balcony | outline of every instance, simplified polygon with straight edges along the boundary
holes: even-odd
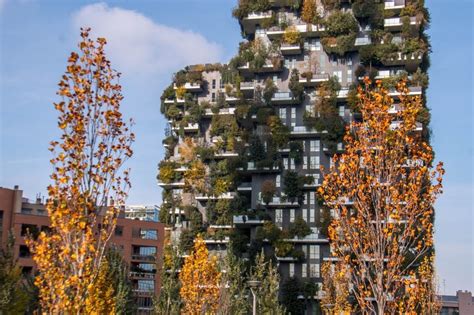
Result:
[[[294,98],[292,93],[290,92],[276,92],[273,96],[271,100],[272,104],[277,105],[293,104],[294,103],[298,101]]]
[[[401,126],[402,122],[400,121],[393,121],[390,125],[390,129],[393,130],[397,129]],[[415,131],[419,132],[423,130],[423,125],[421,123],[417,122],[414,131]]]
[[[412,86],[414,87],[409,87],[408,95],[411,96],[421,96],[422,94],[422,87],[416,86]],[[398,98],[400,95],[400,94],[397,90],[393,89],[388,92],[389,96]]]
[[[417,52],[410,54],[403,54],[399,51],[395,57],[387,58],[383,58],[382,63],[386,66],[398,66],[409,65],[416,66],[420,64],[421,64],[423,57],[423,53],[421,52]]]
[[[240,91],[252,91],[252,93],[255,89],[255,83],[251,81],[252,82],[241,82],[240,85]]]
[[[215,115],[233,115],[235,111],[235,107],[229,107],[231,108],[226,108],[218,109],[220,110],[216,113],[213,112],[212,109],[206,108],[204,114],[204,116],[211,117]]]
[[[401,11],[405,6],[405,0],[385,0],[385,4],[384,6],[385,10],[393,10],[397,12]]]
[[[311,234],[303,238],[301,238],[283,239],[286,241],[294,243],[312,243],[325,244],[329,243],[329,239],[321,237],[319,233],[319,229],[317,228],[311,228],[312,232]]]
[[[369,45],[371,44],[371,40],[369,36],[367,35],[362,37],[357,37],[355,41],[355,46],[362,46]]]
[[[132,291],[134,296],[137,297],[153,297],[155,293],[154,290],[150,289],[133,289]]]
[[[168,105],[174,104],[181,105],[185,103],[185,99],[176,99],[172,98],[174,99],[165,99],[164,103]]]
[[[301,44],[287,44],[283,43],[280,48],[282,54],[285,55],[290,55],[301,54],[302,50]]]
[[[290,135],[294,137],[309,137],[319,135],[323,133],[327,133],[327,131],[319,131],[313,128],[309,128],[305,126],[295,126],[291,128]]]
[[[252,191],[253,187],[252,188],[252,183],[248,182],[250,183],[244,183],[240,184],[237,188],[237,191],[241,192],[248,191]]]
[[[155,279],[156,275],[155,273],[143,272],[139,272],[131,271],[129,272],[129,276],[130,278],[141,279],[151,279],[151,280]]]
[[[268,207],[288,207],[292,208],[296,207],[300,207],[300,205],[297,201],[293,201],[287,200],[282,197],[273,197],[271,201],[267,204],[263,203],[262,199],[257,202],[262,205],[266,205]]]
[[[349,89],[345,88],[346,89],[342,89],[338,91],[337,95],[337,99],[338,99],[342,100],[347,99],[349,91]]]
[[[204,239],[204,243],[207,244],[228,244],[230,242],[230,238],[229,237],[225,237],[222,239]]]
[[[195,199],[201,201],[213,200],[228,199],[233,199],[236,197],[236,193],[234,192],[228,192],[218,196],[211,196],[207,195],[199,194],[195,196]]]
[[[243,74],[263,73],[280,72],[284,69],[283,68],[282,66],[283,62],[281,61],[279,65],[273,65],[272,63],[268,63],[262,66],[261,68],[257,69],[251,69],[249,63],[245,65],[238,68]]]
[[[167,183],[160,182],[157,184],[161,187],[166,188],[182,188],[186,185],[185,184],[184,180],[180,181]]]
[[[189,124],[183,127],[185,133],[194,133],[199,131],[199,124],[195,123],[196,124]],[[171,128],[174,131],[178,131],[182,128],[179,126],[175,126]]]
[[[200,92],[202,91],[202,87],[200,83],[195,83],[187,82],[184,84],[184,88],[189,92]],[[174,90],[177,90],[178,88],[175,83],[174,85]]]
[[[132,254],[131,260],[138,261],[155,262],[156,260],[156,256],[152,255],[146,255],[136,254]]]
[[[396,17],[392,18],[388,18],[384,20],[384,28],[390,31],[401,31],[403,26],[403,22],[404,18],[399,17]],[[410,26],[414,27],[418,27],[420,24],[416,17],[409,17],[409,22]]]
[[[253,226],[263,225],[265,221],[265,220],[259,218],[254,216],[240,215],[236,216],[233,216],[233,223],[236,227]]]
[[[272,18],[272,13],[271,11],[267,11],[265,12],[254,12],[250,13],[245,17],[242,19],[241,24],[244,33],[248,35],[250,34],[254,34],[256,32],[257,26],[262,24],[264,21]]]
[[[322,74],[313,74],[312,78],[301,78],[299,79],[299,83],[300,83],[307,87],[312,86],[316,86],[320,84],[329,80],[329,74],[325,73],[320,73]]]
[[[296,262],[300,260],[299,258],[290,256],[288,257],[282,257],[276,256],[277,261],[282,262]]]
[[[234,152],[219,152],[221,153],[216,153],[214,154],[214,158],[218,159],[222,159],[232,157],[238,157],[239,155],[238,153]]]

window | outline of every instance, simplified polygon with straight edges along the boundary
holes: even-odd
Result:
[[[319,278],[320,276],[320,271],[319,264],[310,264],[310,277],[315,278]]]
[[[114,234],[119,237],[123,236],[123,226],[118,226],[118,224],[115,228]]]
[[[224,89],[224,81],[222,80],[220,80],[220,88],[223,89]]]
[[[281,188],[281,175],[277,175],[276,178],[276,182],[275,186],[279,188],[280,186]]]
[[[351,83],[353,82],[352,75],[352,70],[347,70],[347,83]]]
[[[342,82],[342,71],[335,71],[334,70],[333,75],[337,77],[339,82]]]
[[[155,229],[141,229],[140,231],[141,237],[142,239],[146,239],[157,240],[158,238],[158,231]]]
[[[307,194],[303,194],[303,204],[306,205],[308,204],[307,201],[308,203]]]
[[[303,212],[302,216],[303,220],[307,222],[308,216],[308,209],[302,209],[302,214]]]
[[[288,169],[288,158],[283,158],[283,167],[284,169]]]
[[[30,208],[22,208],[21,211],[22,214],[30,214],[32,213],[32,209]]]
[[[19,250],[19,257],[23,258],[27,258],[31,256],[28,246],[24,245],[20,245]]]
[[[279,116],[281,120],[282,118],[282,120],[287,118],[286,112],[286,108],[279,108]]]
[[[29,235],[30,233],[35,240],[37,238],[39,234],[39,230],[37,226],[33,224],[22,224],[21,227],[21,236],[24,236],[22,237]]]
[[[315,210],[313,209],[312,208],[309,212],[310,217],[309,220],[310,223],[315,223]]]
[[[311,192],[310,195],[310,205],[314,205],[315,203],[315,193]]]
[[[326,64],[326,61],[325,54],[320,54],[320,64],[321,68],[324,68]]]
[[[311,104],[307,104],[306,106],[305,104],[305,108],[306,112],[310,115],[313,115],[313,106]]]
[[[352,66],[353,62],[352,64],[352,57],[350,56],[348,56],[346,60],[346,62],[348,66]]]
[[[273,75],[272,81],[276,84],[278,80],[278,76],[277,75]]]
[[[293,107],[291,109],[291,119],[296,119],[296,109],[297,108]]]
[[[290,263],[289,266],[289,276],[292,277],[294,276],[295,271],[295,267],[294,263]]]
[[[318,156],[311,156],[310,159],[310,169],[319,169],[320,167],[320,157]]]
[[[309,258],[312,259],[319,259],[320,257],[320,249],[319,245],[310,245],[310,253]]]
[[[321,43],[319,39],[315,39],[314,42],[315,40],[315,49],[316,51],[320,51],[321,49]]]
[[[154,291],[154,280],[138,280],[137,286],[138,284],[138,290],[141,291],[146,291],[151,292],[149,291]]]
[[[290,209],[290,222],[294,222],[295,218],[295,209]]]
[[[213,79],[212,82],[212,89],[215,89],[216,87],[216,79]]]
[[[311,140],[310,143],[310,152],[319,152],[320,150],[320,140]]]
[[[211,101],[214,102],[216,101],[216,93],[213,92],[211,95]]]
[[[339,106],[339,116],[344,117],[345,115],[345,106],[341,105],[343,106]]]
[[[275,222],[277,225],[281,225],[283,221],[283,213],[282,209],[276,209],[275,212]]]
[[[307,264],[302,264],[302,278],[306,278],[307,276]]]
[[[307,166],[308,162],[308,158],[307,156],[303,156],[303,163],[302,168],[303,170],[307,169],[308,165]]]
[[[295,169],[295,163],[294,158],[290,158],[290,169],[293,170]]]

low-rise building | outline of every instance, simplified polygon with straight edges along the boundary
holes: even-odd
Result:
[[[470,315],[474,314],[474,300],[471,292],[467,291],[462,291],[457,291],[455,296],[449,295],[442,295],[441,300],[442,304],[441,315]]]
[[[125,213],[121,213],[118,219],[116,228],[110,240],[110,244],[119,248],[122,252],[124,261],[129,265],[129,276],[132,284],[137,306],[140,314],[145,314],[151,312],[153,305],[153,297],[157,295],[161,286],[159,270],[161,266],[161,258],[163,251],[164,229],[163,224],[149,220],[134,220],[125,218]],[[35,265],[24,237],[28,232],[33,234],[48,230],[50,223],[44,203],[39,197],[34,202],[24,198],[22,190],[15,185],[14,189],[0,188],[0,241],[3,248],[6,244],[10,230],[15,237],[14,254],[18,259],[18,263],[25,274],[32,274],[35,270]]]

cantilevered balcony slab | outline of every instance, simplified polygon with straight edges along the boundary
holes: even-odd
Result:
[[[418,53],[406,54],[399,52],[394,57],[390,58],[383,58],[382,63],[386,66],[401,66],[405,65],[410,66],[410,65],[414,66],[418,66],[422,62],[423,58],[423,53],[419,52]]]
[[[301,54],[302,50],[302,46],[300,43],[294,44],[287,44],[283,43],[280,48],[281,53],[284,55],[296,55]]]
[[[250,64],[248,63],[245,65],[238,68],[241,73],[245,75],[252,75],[256,73],[265,73],[280,72],[283,70],[282,63],[281,61],[279,65],[274,65],[271,63],[264,64],[261,68],[255,69],[250,68]]]
[[[384,3],[384,9],[387,10],[392,11],[396,13],[399,13],[405,6],[405,0],[385,0]]]
[[[404,18],[402,17],[395,17],[391,18],[388,18],[384,20],[384,27],[386,30],[393,31],[401,31],[403,27],[404,22],[403,24]],[[420,26],[420,22],[418,21],[416,17],[409,17],[409,25],[414,28],[418,28]]]
[[[319,131],[313,128],[311,128],[304,126],[295,126],[291,128],[290,133],[290,137],[295,138],[300,138],[311,137],[323,134],[323,133],[327,133],[327,131]]]
[[[265,220],[245,215],[239,215],[237,216],[233,216],[233,223],[235,227],[247,227],[263,225],[265,221]]]
[[[200,92],[202,91],[202,87],[200,83],[195,83],[187,82],[184,84],[184,88],[189,92]],[[175,83],[174,85],[174,89],[177,90],[178,88],[178,87]]]
[[[233,199],[236,197],[236,193],[232,192],[228,192],[218,196],[210,195],[199,194],[195,196],[195,199],[199,201],[215,200],[226,199]]]
[[[267,11],[265,12],[252,12],[250,13],[245,17],[241,20],[241,25],[243,30],[245,34],[249,35],[255,33],[257,29],[257,26],[272,18],[272,13],[271,11]]]
[[[312,78],[308,79],[309,78],[301,78],[299,79],[299,83],[300,83],[307,87],[311,86],[315,86],[319,85],[324,82],[329,81],[330,77],[329,74],[325,73],[321,73],[323,74],[313,74]]]
[[[185,133],[194,133],[199,131],[199,126],[196,122],[195,124],[189,124],[183,127]],[[175,126],[171,128],[174,131],[178,131],[182,128],[179,126]]]
[[[183,188],[185,186],[185,182],[183,181],[179,181],[178,182],[174,182],[166,183],[160,182],[157,184],[161,187],[166,188]]]
[[[276,92],[273,96],[271,100],[271,103],[274,105],[282,105],[293,104],[298,103],[298,100],[294,98],[292,93],[290,92]]]
[[[285,208],[291,208],[300,207],[300,205],[297,201],[293,201],[287,200],[281,197],[273,197],[271,201],[267,204],[264,203],[263,200],[258,200],[257,203],[264,206],[268,207]]]

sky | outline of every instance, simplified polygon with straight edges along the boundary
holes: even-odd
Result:
[[[137,138],[133,147],[135,154],[127,164],[132,170],[132,185],[128,204],[160,204],[161,196],[156,180],[157,166],[164,153],[161,141],[164,136],[165,121],[159,112],[161,91],[170,83],[173,73],[187,65],[208,62],[226,62],[235,54],[241,37],[238,23],[230,14],[237,0],[164,0],[104,1],[0,0],[0,186],[10,188],[18,184],[26,196],[33,198],[39,193],[45,194],[51,171],[48,142],[58,137],[57,116],[52,103],[59,100],[56,94],[57,84],[65,69],[67,58],[71,51],[77,50],[80,26],[93,26],[93,35],[108,38],[107,53],[114,67],[122,73],[121,82],[125,98],[122,105],[125,117],[132,117],[136,123],[134,130]],[[426,0],[431,16],[430,34],[432,47],[428,101],[432,116],[432,141],[437,159],[444,162],[446,170],[444,194],[439,198],[436,207],[436,230],[437,266],[440,294],[454,294],[457,289],[474,290],[473,207],[473,80],[473,21],[474,0]]]

